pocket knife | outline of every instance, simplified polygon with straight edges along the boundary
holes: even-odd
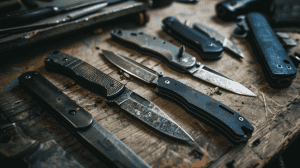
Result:
[[[124,71],[151,85],[155,85],[157,94],[170,99],[178,103],[189,113],[200,121],[204,121],[214,127],[222,133],[232,141],[237,143],[246,141],[250,138],[253,131],[253,127],[251,123],[242,116],[220,102],[180,82],[168,77],[164,77],[159,73],[151,69],[125,57],[106,50],[102,50],[104,56],[112,63]]]
[[[276,88],[285,88],[291,85],[294,78],[296,79],[297,69],[281,44],[277,36],[271,27],[268,21],[265,16],[261,14],[256,12],[252,12],[244,16],[239,16],[239,23],[235,27],[232,32],[235,37],[242,38],[246,37],[250,43],[253,48],[258,61],[260,65],[267,80],[271,87]]]
[[[169,34],[186,45],[192,48],[198,52],[200,56],[203,60],[216,60],[221,58],[223,54],[223,47],[222,43],[219,42],[208,36],[193,29],[186,25],[181,23],[176,17],[167,17],[163,19],[163,29]]]
[[[142,32],[127,30],[115,30],[111,32],[112,39],[120,43],[133,49],[137,50],[142,53],[158,58],[165,62],[171,68],[181,73],[188,73],[196,78],[212,84],[222,88],[233,92],[238,94],[250,96],[256,96],[254,93],[244,86],[239,83],[220,73],[210,68],[205,66],[196,60],[197,59],[184,51],[184,46],[179,48],[168,42],[159,38]]]
[[[62,122],[73,133],[93,152],[109,164],[121,168],[139,168],[141,167],[146,168],[150,168],[150,166],[121,141],[101,125],[93,119],[92,115],[83,109],[82,107],[78,106],[76,102],[71,99],[55,86],[43,76],[37,72],[31,71],[33,72],[27,72],[19,77],[19,81],[20,85],[30,93],[45,107]]]
[[[45,64],[47,69],[51,70],[55,70],[61,72],[77,81],[82,85],[96,92],[100,92],[106,99],[107,103],[114,104],[118,106],[122,109],[126,111],[145,123],[157,130],[172,137],[180,140],[189,141],[194,141],[183,129],[158,107],[153,103],[134,92],[118,81],[105,74],[99,70],[85,62],[79,59],[66,54],[62,53],[58,51],[53,51],[45,60]]]

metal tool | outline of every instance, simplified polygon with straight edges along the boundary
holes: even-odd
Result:
[[[93,119],[92,115],[83,109],[82,107],[78,106],[76,102],[71,99],[44,77],[37,72],[32,71],[25,73],[19,77],[19,81],[20,85],[33,95],[42,105],[51,111],[53,115],[60,119],[62,123],[74,133],[89,149],[100,157],[109,164],[121,168],[150,168],[150,166],[137,155],[127,146],[120,140],[111,133],[101,125]]]
[[[193,26],[193,28],[203,33],[204,33],[208,36],[215,39],[216,40],[223,44],[223,47],[234,54],[234,55],[239,57],[240,58],[244,58],[244,54],[242,52],[232,41],[227,38],[226,38],[216,31],[210,28],[205,26],[205,25],[198,23],[194,23]]]
[[[180,140],[189,141],[194,141],[186,132],[167,115],[158,107],[150,101],[145,99],[131,90],[121,83],[105,74],[94,67],[85,62],[81,60],[66,54],[62,53],[58,51],[53,51],[45,60],[45,64],[47,69],[57,70],[62,73],[64,73],[79,82],[83,85],[97,92],[101,92],[106,99],[107,103],[114,104],[118,106],[122,109],[126,111],[145,123],[157,130],[172,137]]]
[[[278,39],[277,36],[272,29],[267,20],[263,15],[259,13],[254,12],[248,14],[245,16],[240,16],[239,21],[235,27],[232,32],[233,36],[240,38],[248,37],[247,38],[253,47],[256,56],[259,62],[267,80],[271,87],[278,88],[285,88],[291,85],[292,81],[296,76],[297,70]]]
[[[169,98],[178,103],[189,113],[199,120],[201,121],[205,121],[217,129],[231,140],[234,142],[242,142],[246,141],[250,138],[253,131],[253,127],[250,122],[245,119],[245,118],[228,107],[220,102],[180,82],[168,77],[163,77],[163,75],[138,63],[123,56],[115,54],[113,52],[102,50],[105,57],[112,63],[124,71],[136,77],[149,84],[156,86],[156,92],[160,95]]]
[[[34,29],[47,27],[52,26],[66,22],[76,19],[91,13],[99,10],[105,7],[109,3],[101,1],[101,3],[97,3],[97,4],[85,7],[82,8],[84,9],[79,10],[71,11],[64,16],[59,19],[49,19],[45,21],[39,21],[35,23],[26,25],[13,27],[0,29],[0,35],[3,34],[13,34],[31,30]],[[27,20],[32,20],[31,15],[34,19],[34,17],[39,17],[40,13],[38,11],[37,15],[30,13],[27,14],[14,17],[12,16],[16,21],[14,22],[21,22],[22,24],[24,18],[30,18]],[[52,10],[56,11],[56,7],[54,7],[41,12],[47,14],[49,10],[51,12]],[[6,18],[2,18],[2,20],[5,20],[10,21],[10,19]],[[57,10],[59,11],[58,7]]]
[[[157,37],[137,31],[127,30],[115,30],[111,32],[112,39],[122,44],[139,51],[139,52],[156,57],[164,61],[167,65],[173,69],[182,73],[188,73],[196,78],[212,84],[222,88],[233,92],[238,94],[250,96],[256,96],[254,93],[244,86],[239,83],[220,73],[202,64],[196,60],[197,59],[184,51],[184,46],[179,48],[168,42]]]
[[[85,168],[72,157],[60,146],[53,140],[41,143],[39,141],[28,138],[30,137],[25,136],[21,129],[14,123],[7,123],[9,124],[0,125],[0,141],[1,139],[0,148],[0,155],[2,155],[4,159],[14,159],[19,158],[26,162],[30,168],[36,168],[40,167],[47,168],[61,167],[68,168]],[[15,164],[9,165],[11,166]]]
[[[222,57],[223,53],[223,47],[221,43],[213,39],[205,34],[199,32],[183,24],[175,17],[167,17],[163,19],[163,28],[166,32],[186,45],[192,48],[198,52],[200,56],[203,60],[214,60],[219,59]]]

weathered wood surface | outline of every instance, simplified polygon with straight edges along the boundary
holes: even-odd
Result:
[[[17,77],[28,71],[38,71],[86,110],[91,113],[96,120],[120,139],[149,164],[154,167],[261,167],[267,164],[275,158],[297,137],[300,129],[299,96],[300,89],[299,84],[300,79],[298,76],[289,88],[280,90],[270,88],[254,55],[250,46],[246,40],[231,38],[244,53],[245,58],[240,60],[225,52],[222,58],[216,61],[204,61],[192,50],[187,47],[186,51],[197,58],[202,63],[224,74],[241,83],[255,93],[257,97],[250,97],[242,96],[220,89],[221,95],[214,94],[210,96],[225,104],[242,115],[250,121],[255,128],[251,139],[245,144],[236,145],[232,143],[221,134],[209,126],[187,114],[182,108],[175,103],[156,95],[153,87],[147,85],[134,78],[125,78],[118,73],[118,69],[104,58],[101,54],[101,49],[110,50],[130,58],[142,64],[188,85],[206,94],[210,93],[214,86],[195,79],[190,76],[176,72],[159,60],[139,53],[133,50],[126,48],[111,40],[109,34],[111,30],[119,28],[140,30],[167,40],[175,45],[179,46],[182,44],[162,31],[161,20],[167,16],[175,16],[183,22],[187,19],[192,22],[199,22],[215,29],[228,38],[235,23],[224,23],[215,16],[214,7],[219,0],[202,0],[195,5],[175,3],[167,8],[149,11],[150,21],[145,27],[141,27],[121,21],[112,23],[108,25],[100,25],[99,30],[87,32],[58,41],[54,41],[51,45],[41,47],[31,51],[21,52],[1,66],[1,82],[0,89],[7,91],[0,94],[0,107],[10,119],[18,123],[28,136],[43,142],[52,139],[56,140],[62,147],[86,167],[107,167],[75,139],[70,132],[63,127],[50,113],[44,109],[18,85]],[[74,56],[85,61],[124,84],[135,92],[153,102],[158,106],[193,137],[200,148],[202,152],[197,152],[195,147],[184,144],[159,133],[138,121],[132,116],[116,107],[108,106],[103,97],[82,87],[69,78],[59,74],[45,70],[44,60],[52,50],[58,50]],[[299,38],[298,34],[292,34],[294,38]],[[294,48],[290,53],[300,48]]]

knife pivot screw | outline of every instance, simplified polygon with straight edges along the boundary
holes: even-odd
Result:
[[[209,46],[213,46],[213,43],[208,43]]]
[[[68,113],[71,115],[75,115],[76,113],[76,111],[74,110],[70,110]]]
[[[26,74],[25,79],[30,79],[31,77],[31,75],[27,75]]]
[[[69,60],[66,58],[61,59],[64,61],[65,61]]]
[[[58,9],[58,7],[54,7],[53,10],[57,11]]]
[[[169,85],[167,84],[170,84],[170,82],[171,81],[167,80],[166,79],[165,84]]]
[[[159,72],[158,76],[161,77],[163,76],[163,72]]]
[[[188,60],[187,58],[184,58],[180,60],[185,63],[189,61]]]
[[[242,121],[243,123],[244,119],[243,117],[239,117],[239,119],[238,117],[239,121]]]
[[[282,65],[277,65],[278,68],[282,68]]]

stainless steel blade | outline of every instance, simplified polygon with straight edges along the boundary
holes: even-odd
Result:
[[[207,82],[215,85],[222,88],[233,92],[238,94],[250,96],[256,96],[254,93],[247,88],[241,84],[229,78],[230,79],[221,76],[212,72],[208,70],[206,70],[210,68],[203,66],[205,65],[201,65],[199,68],[199,70],[194,73],[193,76],[199,79],[203,80]]]
[[[146,168],[150,168],[150,166],[143,160],[133,151],[126,145],[120,140],[116,137],[110,132],[97,122],[93,119],[93,121],[91,125],[86,129],[79,129],[76,131],[79,136],[84,139],[86,140],[82,142],[87,143],[91,150],[95,151],[97,153],[101,152],[100,156],[104,154],[106,159],[112,161],[110,162],[116,163],[117,167],[126,167],[139,168],[141,167]]]
[[[125,57],[106,50],[102,50],[103,53],[106,58],[112,63],[121,69],[130,74],[148,83],[157,83],[157,80],[159,76],[159,74],[155,71],[147,67],[133,61]]]
[[[128,112],[150,126],[163,133],[175,138],[186,141],[194,141],[192,137],[191,137],[175,122],[158,107],[153,103],[150,101],[145,99],[139,95],[130,90],[131,89],[126,88],[124,92],[118,97],[114,99],[110,100],[107,100],[108,103],[115,103],[119,105],[122,109]]]
[[[233,42],[216,31],[199,23],[194,23],[194,25],[193,25],[195,29],[206,34],[212,38],[216,38],[215,39],[223,44],[223,47],[234,53],[236,55],[242,58],[244,58],[244,56],[242,52]]]

